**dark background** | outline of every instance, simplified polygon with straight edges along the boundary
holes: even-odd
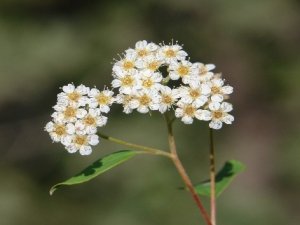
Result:
[[[193,62],[214,63],[234,89],[231,101],[234,105],[235,123],[215,133],[218,169],[228,159],[237,159],[247,164],[247,170],[237,178],[218,200],[218,224],[227,225],[241,224],[246,225],[295,225],[299,223],[300,198],[299,193],[300,178],[299,147],[300,116],[299,89],[300,56],[299,52],[300,34],[300,2],[294,0],[210,1],[188,0],[99,1],[69,0],[0,0],[0,7],[0,189],[0,225],[59,225],[63,224],[82,225],[103,225],[204,224],[188,193],[178,190],[182,183],[172,164],[163,158],[140,156],[86,184],[60,189],[51,198],[47,192],[52,185],[73,175],[101,156],[124,147],[103,140],[91,156],[69,155],[60,144],[53,144],[43,128],[48,121],[60,87],[71,82],[102,88],[111,83],[111,69],[113,60],[128,47],[133,47],[136,41],[145,39],[156,42],[178,40],[189,54]],[[130,115],[121,114],[121,107],[114,107],[109,116],[109,122],[102,132],[127,140],[160,148],[167,149],[166,132],[162,118],[157,112],[151,116],[134,113]],[[176,121],[175,130],[180,155],[193,181],[198,182],[208,176],[208,124],[198,122],[188,126]]]

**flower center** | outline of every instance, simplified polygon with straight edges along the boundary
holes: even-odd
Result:
[[[189,71],[188,67],[184,66],[181,65],[177,70],[178,74],[182,77],[187,75],[189,72]]]
[[[105,95],[102,93],[97,96],[97,101],[99,105],[107,105],[109,103],[110,97]]]
[[[148,97],[150,96],[144,95],[142,96],[141,96],[139,100],[141,105],[149,105],[149,104],[151,101],[152,100]]]
[[[220,93],[220,88],[215,86],[214,85],[211,89],[211,91],[213,94],[217,94]]]
[[[223,116],[223,112],[221,111],[217,111],[213,112],[213,118],[218,119],[222,118]]]
[[[138,53],[139,56],[142,57],[146,56],[148,53],[145,49],[141,49],[143,50],[139,50]]]
[[[201,66],[199,70],[200,75],[205,75],[208,71],[206,67],[205,66]]]
[[[129,75],[125,75],[121,80],[123,86],[132,86],[134,81],[134,79]]]
[[[126,61],[128,60],[124,61],[123,66],[125,70],[128,70],[134,68],[134,65],[132,61]]]
[[[169,105],[173,103],[173,98],[172,100],[171,96],[167,95],[163,95],[162,98],[162,102]]]
[[[76,142],[74,143],[81,146],[86,144],[87,142],[87,137],[85,136],[77,135],[75,138],[74,142]]]
[[[191,90],[190,92],[190,96],[195,99],[196,98],[200,96],[200,94],[199,90]]]
[[[64,125],[56,125],[54,132],[59,136],[61,136],[65,134],[66,134],[66,129]]]
[[[185,109],[185,114],[186,114],[191,117],[194,116],[195,111],[196,111],[194,107],[192,106],[187,106]]]
[[[68,94],[68,98],[72,101],[73,101],[77,102],[81,96],[78,92],[74,91],[74,92]]]
[[[97,124],[96,123],[96,119],[90,115],[89,115],[85,118],[84,119],[84,123],[89,126]]]
[[[76,109],[72,107],[71,108],[70,106],[66,108],[64,112],[64,116],[67,118],[71,118],[76,116]]]
[[[166,57],[171,58],[175,57],[176,55],[175,51],[171,49],[167,50],[165,53]]]
[[[144,80],[142,84],[144,87],[149,88],[153,86],[153,81],[149,78],[145,80]]]
[[[148,68],[150,70],[154,71],[158,69],[159,65],[159,63],[155,61],[156,62],[153,62],[149,63]]]

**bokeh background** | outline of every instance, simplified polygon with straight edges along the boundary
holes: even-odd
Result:
[[[248,1],[154,0],[132,1],[110,0],[104,1],[88,0],[0,0],[0,221],[0,225],[60,225],[64,224],[81,225],[103,225],[204,224],[193,202],[187,193],[178,189],[182,183],[172,164],[163,158],[140,156],[124,164],[88,183],[59,190],[51,198],[47,192],[52,185],[73,175],[95,160],[108,153],[124,147],[103,140],[90,157],[83,157],[78,154],[70,155],[58,144],[53,144],[43,128],[49,118],[60,87],[70,82],[100,87],[110,84],[113,58],[129,47],[133,47],[136,41],[143,39],[156,42],[178,40],[189,54],[193,62],[215,63],[235,90],[231,100],[234,105],[235,123],[215,133],[218,169],[228,159],[237,159],[247,164],[247,170],[237,178],[218,200],[218,222],[223,225],[265,225],[299,225],[300,197],[299,187],[300,183],[300,104],[299,79],[300,67],[300,2],[295,0],[256,0]],[[152,116],[136,114],[126,115],[121,113],[121,108],[114,107],[109,116],[109,122],[102,132],[131,141],[167,149],[166,132],[161,116],[155,112]],[[175,129],[180,156],[193,180],[198,182],[208,176],[208,128],[203,122],[188,126],[176,121]]]

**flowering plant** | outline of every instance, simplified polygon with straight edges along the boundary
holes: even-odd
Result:
[[[233,92],[233,88],[226,84],[221,74],[212,72],[216,65],[190,62],[187,52],[178,43],[160,44],[144,41],[138,41],[133,48],[127,49],[114,64],[112,70],[113,79],[111,83],[112,89],[106,88],[100,92],[96,87],[90,88],[83,85],[76,86],[72,83],[62,87],[62,92],[57,95],[57,104],[53,107],[55,111],[51,116],[53,121],[46,123],[45,130],[49,133],[52,140],[63,144],[69,153],[74,153],[78,152],[82,155],[88,155],[92,153],[92,146],[96,146],[99,142],[99,137],[135,149],[115,152],[98,160],[77,175],[52,187],[50,191],[51,195],[59,187],[65,185],[72,185],[85,182],[116,166],[140,153],[160,155],[171,159],[183,180],[187,189],[191,194],[204,219],[208,225],[216,225],[216,208],[215,199],[231,181],[235,175],[243,169],[243,165],[239,162],[234,160],[228,161],[220,172],[216,176],[215,167],[215,161],[213,141],[213,130],[220,130],[224,124],[232,124],[234,118],[230,113],[232,109],[232,104],[227,102],[229,95]],[[122,104],[123,112],[127,114],[131,113],[135,110],[140,113],[149,114],[153,111],[157,111],[163,115],[167,126],[170,152],[145,146],[134,144],[105,135],[97,128],[105,126],[108,120],[106,115],[114,104]],[[178,156],[172,126],[177,117],[185,124],[191,124],[196,120],[207,121],[210,132],[210,181],[194,185],[187,174]],[[201,195],[211,196],[211,211],[209,216],[200,199]]]

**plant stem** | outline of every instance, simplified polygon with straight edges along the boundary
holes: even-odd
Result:
[[[132,143],[131,143],[124,141],[123,140],[108,136],[99,132],[98,131],[98,135],[104,139],[106,139],[106,140],[132,148],[139,149],[137,150],[142,150],[143,152],[155,155],[159,155],[164,156],[170,158],[171,158],[171,154],[165,151],[163,151],[159,149],[154,148],[145,146]]]
[[[213,131],[210,127],[209,131],[210,141],[210,157],[209,155],[210,161],[210,194],[211,192],[210,199],[210,204],[211,212],[210,210],[211,215],[211,219],[212,225],[216,225],[216,202],[215,183],[215,156],[213,138]]]
[[[175,139],[173,133],[172,124],[172,120],[170,120],[168,116],[165,113],[166,124],[167,122],[168,134],[168,139],[170,150],[172,156],[172,160],[176,168],[187,188],[190,192],[192,196],[192,197],[200,211],[200,213],[204,219],[207,224],[208,225],[212,225],[209,216],[204,207],[202,203],[200,198],[196,192],[194,187],[182,164],[179,158],[177,153]]]

